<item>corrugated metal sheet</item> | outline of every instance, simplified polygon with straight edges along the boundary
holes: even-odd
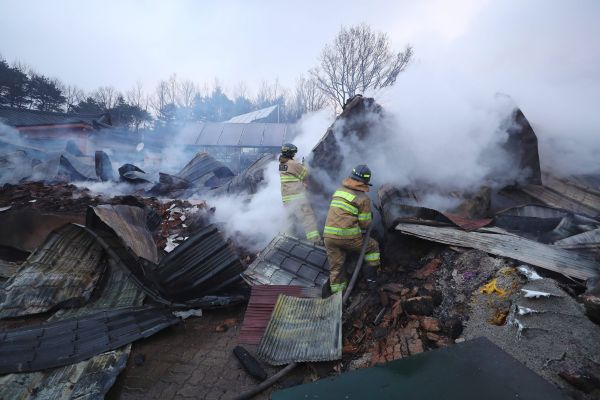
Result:
[[[7,374],[0,377],[0,399],[17,399],[48,400],[72,398],[102,399],[112,385],[119,374],[124,369],[132,345],[128,345],[115,350],[96,355],[87,360],[74,364],[37,372]],[[53,315],[48,321],[55,321],[69,317],[85,315],[104,309],[141,305],[144,297],[143,293],[137,286],[119,267],[111,265],[107,273],[108,277],[98,297],[79,309],[61,310]]]
[[[103,311],[77,318],[73,318],[51,322],[38,326],[0,332],[0,373],[36,371],[67,365],[82,361],[100,353],[116,349],[132,342],[149,336],[169,326],[176,324],[180,320],[167,309],[145,306]]]
[[[184,128],[185,136],[183,139],[186,145],[205,146],[224,146],[247,147],[279,147],[287,141],[290,141],[294,134],[294,130],[293,125],[281,123],[235,123],[204,122],[190,124]]]
[[[428,240],[455,246],[474,248],[493,254],[518,260],[528,264],[533,265],[579,279],[585,279],[592,278],[598,275],[600,267],[595,260],[587,255],[574,252],[543,244],[504,232],[497,228],[487,228],[474,232],[467,232],[451,227],[435,227],[412,224],[400,224],[395,228],[402,233]]]
[[[258,285],[252,287],[251,295],[244,316],[244,320],[238,338],[238,343],[247,344],[258,345],[267,326],[273,310],[280,294],[296,297],[309,298],[321,297],[318,289],[296,286],[274,285]]]
[[[86,226],[95,229],[102,226],[110,228],[137,256],[156,263],[158,262],[158,257],[156,245],[148,229],[147,224],[148,215],[146,211],[139,207],[120,205],[102,205],[94,207],[88,207],[86,218]]]
[[[341,359],[342,355],[342,294],[339,292],[325,299],[305,299],[280,295],[258,349],[258,356],[273,365],[279,365],[298,362],[331,361]]]
[[[227,242],[214,225],[209,225],[185,241],[174,250],[162,259],[156,271],[157,279],[161,286],[163,293],[170,298],[177,299],[183,301],[191,300],[200,296],[217,293],[233,283],[240,281],[244,268],[238,257],[232,250]]]
[[[47,400],[66,399],[102,400],[120,373],[125,367],[131,347],[130,344],[121,349],[97,355],[88,360],[62,367],[52,369],[48,371],[27,373],[17,373],[0,376],[0,398],[7,399]]]
[[[278,106],[276,105],[261,109],[247,113],[236,116],[225,122],[229,123],[249,123],[269,117],[272,113],[276,111]]]
[[[82,227],[70,224],[53,231],[39,248],[29,256],[16,275],[7,282],[4,288],[0,290],[0,318],[13,317],[44,312],[58,306],[73,306],[86,302],[90,297],[106,266],[106,260],[103,256],[103,249],[93,236]]]
[[[212,177],[222,178],[233,177],[234,173],[225,165],[207,153],[203,152],[204,153],[199,153],[189,162],[182,169],[176,176],[189,182],[194,186],[203,186],[206,181]]]
[[[211,308],[237,304],[245,300],[244,296],[235,294],[224,296],[208,295],[241,279],[239,274],[243,268],[239,259],[215,227],[211,224],[180,245],[157,265],[151,262],[138,257],[111,231],[100,229],[89,230],[97,238],[113,262],[127,274],[146,294],[159,303],[179,307],[188,307]]]
[[[329,267],[325,249],[284,234],[280,234],[264,249],[244,273],[244,278],[253,285],[294,285],[312,287],[323,287],[327,282],[329,274]]]

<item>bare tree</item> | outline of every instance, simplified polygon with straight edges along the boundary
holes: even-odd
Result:
[[[104,86],[99,88],[94,94],[93,97],[101,108],[105,111],[107,111],[115,107],[120,94],[114,87],[110,86]]]
[[[180,82],[177,86],[178,93],[177,98],[177,102],[179,106],[185,108],[190,109],[193,107],[194,99],[198,92],[197,85],[193,81],[189,80],[185,80]]]
[[[72,112],[74,107],[79,103],[85,99],[85,93],[75,85],[62,85],[61,89],[66,100],[65,104],[66,106],[66,112],[68,113]]]
[[[302,112],[303,113],[317,111],[325,107],[327,100],[325,93],[320,89],[317,81],[314,77],[307,78],[301,75],[297,82],[294,97],[294,101]]]
[[[137,81],[135,85],[129,90],[124,94],[128,104],[138,107],[142,109],[147,109],[147,97],[144,93],[143,88],[141,81]]]
[[[232,95],[234,99],[241,98],[248,98],[249,96],[248,94],[249,92],[247,83],[243,81],[240,81],[234,88]]]
[[[388,36],[384,33],[372,31],[368,25],[362,24],[348,28],[342,27],[340,31],[332,43],[325,46],[320,57],[320,66],[310,71],[311,76],[315,78],[320,88],[336,106],[343,107],[347,99],[359,93],[363,93],[369,89],[375,89],[391,85],[394,83],[399,73],[405,69],[413,57],[413,48],[408,44],[404,50],[396,53],[391,50]]]
[[[257,107],[265,107],[273,104],[277,98],[281,96],[279,82],[277,78],[272,84],[264,80],[261,83],[260,87],[258,88],[256,96],[254,102]]]

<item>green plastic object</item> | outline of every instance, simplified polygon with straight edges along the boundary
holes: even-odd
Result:
[[[498,400],[512,399],[527,400],[562,400],[567,399],[558,389],[485,338],[478,338],[463,343],[360,370],[279,391],[273,394],[272,400],[349,399],[375,399],[379,400],[394,399],[428,399],[460,400],[473,399]]]

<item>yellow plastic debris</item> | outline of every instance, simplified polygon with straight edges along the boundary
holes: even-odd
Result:
[[[497,279],[493,279],[493,280],[481,287],[480,292],[484,294],[492,294],[496,293],[497,295],[501,297],[505,297],[507,293],[506,292],[506,291],[498,287],[497,286]]]

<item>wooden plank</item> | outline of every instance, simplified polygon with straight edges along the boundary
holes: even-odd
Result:
[[[574,184],[554,178],[554,177],[549,176],[544,178],[544,186],[545,186],[562,195],[569,198],[586,207],[596,210],[596,214],[600,213],[600,196],[597,195],[583,189]]]
[[[587,248],[600,248],[600,229],[596,229],[591,231],[585,232],[556,241],[554,244],[559,247],[568,249]]]
[[[551,206],[568,210],[579,213],[582,213],[591,216],[598,214],[598,210],[582,204],[551,189],[543,186],[533,185],[526,185],[521,188],[522,191],[545,204]]]
[[[588,255],[543,244],[517,236],[500,233],[488,233],[480,231],[469,232],[451,227],[435,227],[411,224],[400,224],[395,228],[400,232],[423,239],[455,246],[474,248],[492,254],[513,259],[572,277],[585,280],[597,276],[600,268],[595,259]]]

